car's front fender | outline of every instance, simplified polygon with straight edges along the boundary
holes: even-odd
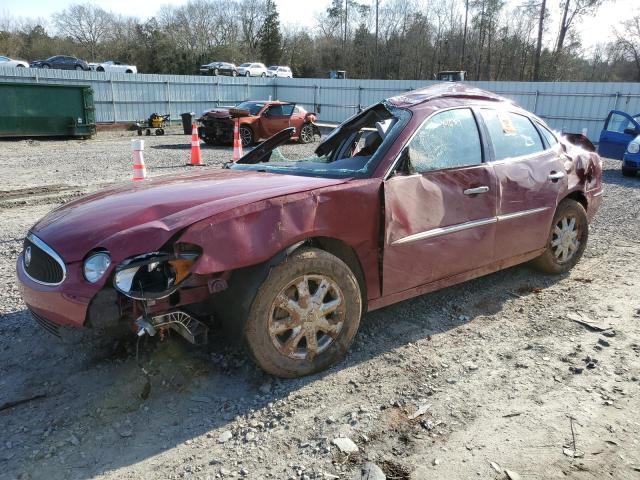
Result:
[[[318,237],[333,238],[343,242],[354,250],[362,267],[369,299],[379,296],[379,234],[381,209],[380,200],[381,179],[366,179],[256,202],[239,207],[218,216],[198,222],[188,227],[180,237],[179,241],[199,245],[204,251],[191,271],[196,274],[203,275],[240,269],[265,262],[283,250],[299,242]]]

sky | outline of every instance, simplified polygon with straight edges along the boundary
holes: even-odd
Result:
[[[581,36],[583,48],[587,51],[597,44],[613,40],[614,30],[622,20],[640,12],[640,0],[605,0],[605,5],[601,7],[597,15],[590,18],[584,18],[577,30]],[[329,0],[275,0],[277,5],[282,23],[310,27],[314,26],[316,15],[326,9],[332,1]],[[47,18],[53,13],[61,10],[73,3],[83,3],[87,0],[0,0],[0,11],[16,17],[34,17]],[[103,8],[120,14],[147,18],[153,16],[161,5],[170,3],[176,5],[185,4],[187,0],[103,0],[94,2]],[[559,8],[560,0],[547,0],[547,5],[552,14],[550,30],[546,36],[546,42],[550,44],[554,41],[557,34],[557,25],[559,17]],[[362,3],[374,3],[374,0],[358,0]],[[510,4],[520,0],[506,0]]]

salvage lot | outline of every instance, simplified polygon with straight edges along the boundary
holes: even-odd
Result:
[[[347,360],[319,375],[296,380],[277,380],[262,373],[240,351],[215,342],[209,352],[192,348],[178,338],[141,344],[141,360],[152,376],[149,398],[141,399],[145,381],[136,363],[134,343],[119,345],[105,354],[82,344],[66,345],[44,333],[29,317],[19,295],[14,267],[26,230],[51,208],[80,194],[131,177],[130,139],[138,137],[124,132],[106,132],[89,141],[68,140],[4,141],[0,153],[3,186],[0,192],[0,417],[0,478],[281,478],[353,478],[366,461],[374,462],[391,478],[508,478],[505,469],[521,478],[640,478],[640,297],[640,239],[640,178],[622,178],[617,161],[605,161],[605,200],[592,227],[589,245],[580,264],[566,277],[544,277],[524,265],[367,314]],[[172,134],[164,137],[145,137],[147,167],[151,175],[172,174],[188,170],[189,136]],[[203,159],[212,169],[232,157],[229,148],[203,148]],[[358,451],[347,455],[331,442],[342,435],[356,443]],[[285,145],[286,156],[307,156],[314,146]],[[592,321],[607,330],[598,333],[575,320]],[[8,403],[38,397],[13,407]]]

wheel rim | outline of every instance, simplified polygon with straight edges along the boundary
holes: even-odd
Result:
[[[275,297],[270,310],[268,327],[270,336],[274,346],[284,356],[299,360],[310,360],[328,349],[338,336],[344,324],[345,316],[345,305],[344,296],[339,286],[330,278],[324,275],[302,275],[291,282]]]
[[[560,263],[565,263],[569,261],[574,257],[580,246],[580,230],[575,217],[569,216],[565,216],[560,218],[554,227],[551,242],[551,247],[556,260]]]
[[[243,147],[244,146],[246,146],[250,144],[252,140],[252,132],[245,127],[241,127],[243,128],[240,128],[240,134]]]
[[[313,132],[311,127],[307,125],[306,124],[301,130],[300,134],[303,141],[303,142],[308,143],[312,141],[313,139]]]

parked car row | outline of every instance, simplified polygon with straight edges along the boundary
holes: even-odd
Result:
[[[28,61],[12,59],[6,56],[0,56],[0,67],[29,68],[72,70],[82,71],[111,72],[138,73],[135,65],[128,65],[114,60],[110,60],[100,63],[89,63],[82,59],[73,56],[61,55],[56,55],[43,60],[35,60],[29,63]]]
[[[293,78],[291,69],[287,66],[274,65],[267,68],[263,63],[255,62],[246,62],[237,67],[234,63],[214,61],[200,66],[199,71],[202,75],[215,75],[240,76]]]

